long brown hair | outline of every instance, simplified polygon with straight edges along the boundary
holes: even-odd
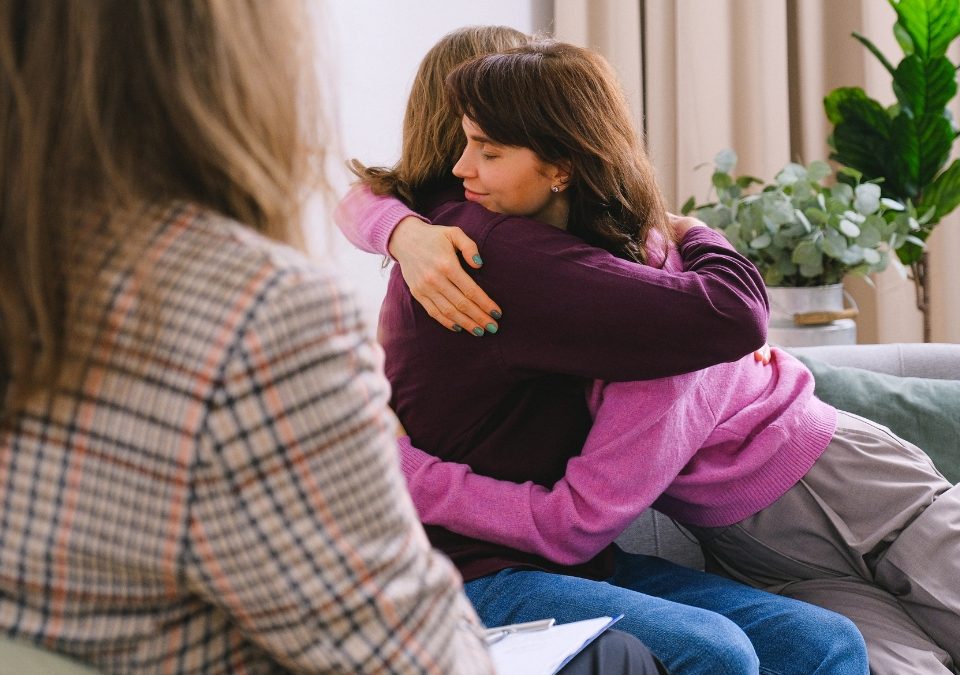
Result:
[[[402,199],[409,205],[414,205],[419,191],[454,181],[451,172],[465,145],[459,118],[450,107],[444,88],[445,78],[457,65],[481,55],[499,52],[524,44],[529,40],[528,36],[513,28],[502,26],[471,26],[458,29],[447,34],[430,49],[421,62],[411,89],[403,123],[401,160],[392,168],[367,168],[354,159],[351,168],[377,194],[388,194]]]
[[[447,88],[453,108],[476,123],[488,137],[501,144],[528,148],[548,163],[569,162],[572,171],[568,191],[570,201],[569,230],[594,245],[605,248],[616,255],[639,262],[646,262],[645,242],[650,228],[662,232],[664,243],[672,239],[664,203],[653,170],[632,123],[629,108],[612,68],[598,53],[552,40],[542,40],[501,53],[482,56],[459,66],[447,77]]]
[[[299,0],[96,0],[66,1],[0,0],[0,414],[17,397],[52,384],[63,352],[65,291],[61,273],[72,234],[83,212],[106,212],[182,198],[221,212],[277,240],[301,246],[300,215],[306,193],[322,183],[324,157],[318,87],[308,30],[313,21]]]

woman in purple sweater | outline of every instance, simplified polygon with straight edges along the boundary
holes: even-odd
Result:
[[[715,233],[687,219],[675,219],[681,272],[636,263],[647,258],[641,237],[656,222],[664,247],[672,233],[648,164],[633,133],[623,99],[606,65],[592,56],[588,76],[597,88],[583,112],[609,135],[602,143],[609,156],[595,163],[607,166],[604,189],[623,184],[622,219],[606,218],[599,232],[590,229],[599,220],[591,207],[564,220],[580,237],[540,220],[499,215],[467,200],[445,171],[415,186],[407,198],[437,220],[457,223],[479,246],[487,262],[477,274],[485,286],[509,300],[499,334],[480,339],[451,332],[433,321],[394,269],[381,317],[380,336],[387,352],[387,373],[393,384],[395,409],[417,442],[444,459],[459,461],[490,477],[549,486],[561,479],[568,461],[579,453],[591,423],[585,392],[592,379],[639,379],[675,374],[738,357],[762,342],[766,315],[765,297],[758,274]],[[629,556],[608,545],[572,566],[490,540],[432,526],[430,540],[454,559],[466,581],[466,590],[484,621],[492,624],[554,616],[561,622],[605,614],[627,614],[620,627],[640,637],[675,672],[732,673],[768,672],[838,673],[867,671],[862,641],[850,622],[833,613],[647,556]],[[526,174],[532,183],[509,194],[523,203],[525,193],[567,196],[581,185],[579,177],[534,173]],[[341,211],[341,218],[362,213],[398,214],[397,205],[356,192]],[[552,221],[548,214],[526,206],[524,214]],[[633,259],[584,243],[587,237]],[[709,346],[694,348],[704,333],[715,338]],[[366,174],[381,189],[385,173]],[[405,157],[414,134],[405,129]],[[504,511],[499,516],[508,524],[516,515]],[[411,107],[424,104],[411,96]]]
[[[661,380],[595,385],[590,399],[595,422],[583,453],[566,464],[565,477],[548,488],[543,481],[504,478],[501,466],[481,467],[468,456],[458,465],[406,447],[402,456],[405,472],[423,522],[574,565],[596,556],[643,509],[652,505],[688,526],[701,541],[711,561],[733,578],[830,607],[853,618],[867,639],[873,673],[950,672],[960,658],[960,598],[955,581],[960,575],[960,489],[951,487],[922,452],[872,422],[836,410],[814,398],[811,374],[791,356],[776,350],[772,368],[758,365],[752,357]],[[570,47],[547,45],[477,60],[458,69],[447,82],[461,111],[468,144],[454,171],[464,182],[467,198],[506,214],[535,216],[562,230],[594,178],[559,132],[577,112],[544,103],[555,84],[591,57]],[[467,218],[455,220],[479,242],[485,257],[493,228],[475,228]],[[483,283],[506,299],[524,291],[487,282]],[[392,333],[404,332],[389,324],[389,304],[384,314],[389,358]],[[681,258],[671,249],[665,269],[681,269]],[[593,362],[592,342],[582,342],[582,361]],[[583,287],[561,290],[572,299],[594,291]],[[548,334],[535,346],[548,354],[554,351]],[[445,207],[431,214],[447,219],[459,215]],[[600,379],[621,380],[629,367]],[[648,236],[647,245],[655,259],[657,238]],[[407,388],[394,399],[400,413]],[[538,246],[544,242],[518,241],[518,245]],[[401,382],[411,376],[400,366]],[[509,333],[506,323],[497,341]],[[549,246],[539,252],[556,255]]]

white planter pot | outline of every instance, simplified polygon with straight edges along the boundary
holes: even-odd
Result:
[[[853,319],[845,318],[814,326],[797,326],[794,320],[794,315],[815,312],[841,312],[844,308],[844,293],[842,284],[803,288],[783,287],[766,287],[770,304],[770,319],[768,337],[770,343],[785,347],[856,344],[856,325]]]

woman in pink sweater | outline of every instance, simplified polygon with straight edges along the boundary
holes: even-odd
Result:
[[[582,455],[569,460],[565,477],[549,489],[533,483],[509,483],[474,474],[468,466],[443,461],[402,442],[402,464],[422,521],[571,564],[587,560],[609,543],[642,510],[652,505],[687,526],[701,541],[712,563],[735,579],[821,604],[851,617],[866,636],[873,672],[949,672],[960,659],[960,599],[955,580],[960,577],[960,489],[951,487],[922,452],[873,422],[836,410],[815,398],[811,373],[789,355],[776,349],[771,368],[757,364],[752,356],[685,375],[643,382],[596,384],[589,395],[595,422]],[[457,106],[471,113],[470,125],[482,130],[497,129],[519,106],[502,99],[508,88],[497,77],[515,77],[530,61],[499,55],[496,70],[481,59],[461,67],[451,81]],[[489,170],[470,140],[455,172],[468,183],[483,185]],[[354,192],[340,218],[382,215],[387,203]],[[494,138],[487,138],[483,148],[506,148]],[[497,106],[483,106],[483,94],[498,102]],[[374,227],[390,230],[385,218]]]

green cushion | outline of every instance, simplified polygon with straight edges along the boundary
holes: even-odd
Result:
[[[924,450],[948,480],[955,484],[960,481],[960,381],[902,377],[856,368],[834,366],[806,356],[796,355],[812,372],[816,381],[815,393],[821,399],[839,409],[865,417],[890,428],[893,432]]]
[[[21,673],[33,675],[98,675],[96,670],[64,656],[56,654],[34,645],[0,636],[0,673]]]

